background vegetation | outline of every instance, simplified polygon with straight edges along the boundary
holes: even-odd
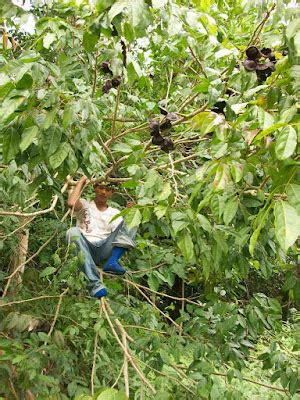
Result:
[[[0,237],[2,297],[0,303],[0,394],[5,399],[197,399],[300,399],[299,358],[299,242],[300,222],[299,137],[300,27],[299,10],[294,2],[246,1],[99,0],[93,1],[33,1],[28,11],[7,1],[0,3],[2,45],[0,59],[0,193]],[[77,272],[79,261],[65,243],[65,232],[74,221],[66,207],[66,179],[75,181],[82,173],[92,178],[119,180],[121,185],[113,204],[121,209],[127,201],[134,199],[136,206],[121,212],[130,226],[140,225],[136,249],[126,256],[124,263],[129,272],[125,278],[103,277],[110,296],[100,303],[88,297],[84,277]],[[271,48],[272,54],[244,64],[252,44],[259,49]],[[35,21],[34,34],[22,29],[28,18]],[[93,195],[88,187],[83,196]]]

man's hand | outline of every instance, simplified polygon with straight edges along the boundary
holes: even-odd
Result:
[[[130,208],[134,206],[135,204],[135,202],[133,201],[128,201],[126,205],[127,208]]]

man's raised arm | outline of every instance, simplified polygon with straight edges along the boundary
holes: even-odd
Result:
[[[67,202],[67,206],[75,211],[79,211],[82,207],[82,204],[80,200],[80,196],[82,189],[86,183],[87,179],[87,177],[86,176],[82,176],[79,180],[74,188],[69,194],[69,196]]]

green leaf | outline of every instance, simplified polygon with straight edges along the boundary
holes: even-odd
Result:
[[[225,164],[220,164],[217,169],[213,184],[214,190],[217,191],[224,190],[230,182],[230,179],[229,166]]]
[[[98,35],[94,33],[84,32],[83,37],[83,42],[84,48],[87,52],[91,52],[95,50],[95,47],[99,39],[99,37]]]
[[[109,20],[112,21],[115,17],[121,13],[126,14],[128,21],[134,29],[137,36],[139,36],[143,34],[146,28],[150,25],[152,21],[152,17],[148,6],[144,0],[120,0],[115,2],[108,13]]]
[[[58,126],[54,125],[47,130],[43,132],[42,137],[42,145],[45,151],[47,152],[48,156],[50,156],[57,150],[59,145],[61,141],[62,133]]]
[[[61,143],[58,149],[55,153],[50,156],[49,160],[50,166],[54,169],[58,168],[66,158],[68,155],[70,150],[70,146],[68,143],[64,142],[62,143]]]
[[[20,145],[19,145],[21,152],[25,151],[32,143],[33,141],[36,137],[38,133],[38,127],[36,126],[32,126],[25,129],[22,134]]]
[[[48,32],[44,37],[43,40],[43,47],[47,49],[49,49],[49,48],[54,41],[56,41],[56,35],[53,33]]]
[[[31,75],[27,73],[25,74],[24,74],[22,78],[17,82],[16,87],[18,90],[29,89],[31,88],[33,83],[33,79]]]
[[[276,155],[279,160],[283,160],[291,156],[295,150],[297,145],[297,134],[294,128],[290,126],[288,126],[282,130],[276,138],[276,145],[275,149]]]
[[[63,114],[63,126],[66,130],[73,121],[74,112],[73,107],[72,105],[67,105],[69,106],[65,107]]]
[[[261,230],[270,211],[272,207],[272,204],[270,204],[265,211],[261,210],[256,219],[254,222],[254,227],[257,226],[252,235],[251,236],[249,246],[249,253],[253,256],[256,243],[260,234]],[[258,222],[258,226],[257,224]]]
[[[158,194],[157,199],[159,201],[167,200],[168,198],[172,193],[172,191],[171,186],[169,182],[168,182],[164,184],[162,189],[160,193]]]
[[[20,136],[16,129],[10,128],[4,133],[3,138],[3,156],[4,162],[8,162],[13,159],[18,152],[19,150]]]
[[[54,109],[47,113],[47,114],[44,121],[43,127],[45,130],[49,129],[52,124],[54,120],[56,115],[57,115],[58,111],[55,107]]]
[[[218,114],[214,112],[206,111],[200,113],[194,117],[193,116],[192,123],[193,127],[200,130],[200,132],[201,136],[202,136],[212,131],[214,127],[224,123],[224,117],[223,117],[219,114]]]
[[[225,204],[223,215],[223,217],[225,225],[229,225],[231,221],[232,221],[236,214],[238,209],[238,199],[235,197],[228,199],[226,203]]]
[[[115,389],[111,388],[108,388],[101,392],[96,398],[96,400],[128,400],[126,396],[123,392],[120,392]]]
[[[126,225],[127,225],[129,229],[137,226],[141,223],[142,217],[142,215],[139,209],[135,207],[132,207],[127,211],[125,215]]]
[[[46,267],[39,275],[40,278],[46,277],[53,274],[55,271],[56,273],[56,268],[54,267]]]
[[[253,140],[253,142],[259,141],[260,140],[264,137],[277,130],[280,128],[281,128],[287,124],[284,122],[279,122],[272,125],[266,129],[262,130],[258,135],[257,134]]]
[[[300,215],[300,185],[294,184],[289,184],[286,186],[286,190],[288,198],[289,203],[296,209],[299,215]]]
[[[203,230],[208,231],[206,232],[211,233],[212,231],[212,227],[209,221],[205,216],[201,214],[197,214],[197,219],[198,219]]]
[[[294,207],[284,201],[277,201],[274,208],[275,222],[275,234],[278,241],[282,249],[285,251],[294,244],[300,234],[300,218],[296,211]]]
[[[182,233],[177,240],[177,244],[182,253],[184,257],[187,262],[191,262],[193,260],[194,256],[194,247],[190,232],[188,231],[186,231]]]
[[[3,123],[7,121],[9,117],[13,114],[24,101],[25,99],[25,97],[21,96],[19,97],[15,97],[11,99],[5,99],[0,109],[0,121]]]

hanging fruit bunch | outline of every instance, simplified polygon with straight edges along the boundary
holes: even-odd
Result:
[[[246,51],[247,58],[243,64],[246,71],[256,71],[257,78],[260,83],[265,81],[275,70],[276,58],[274,54],[270,48],[263,48],[260,50],[255,46],[249,46]],[[261,62],[262,58],[265,62]]]
[[[103,92],[107,94],[110,90],[112,88],[116,88],[120,85],[121,81],[121,77],[120,76],[116,76],[111,79],[106,80],[103,86]],[[113,75],[113,74],[110,68],[110,64],[109,61],[105,61],[101,64],[101,68],[104,73],[108,74]]]
[[[161,114],[165,115],[164,119],[161,123],[157,120],[154,119],[150,121],[149,128],[150,126],[150,131],[152,138],[152,144],[160,146],[164,152],[171,152],[174,148],[174,144],[171,138],[163,137],[160,133],[171,128],[172,126],[172,122],[175,122],[178,118],[176,113],[166,111],[165,109],[160,107]]]

